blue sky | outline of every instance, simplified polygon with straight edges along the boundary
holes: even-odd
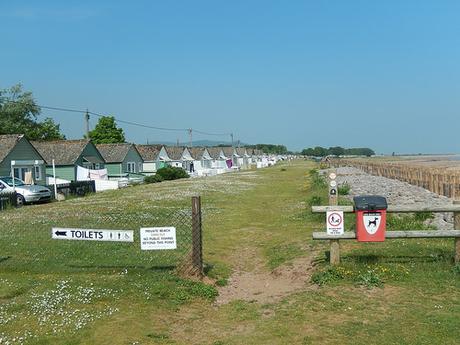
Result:
[[[208,132],[233,132],[242,142],[286,144],[292,151],[314,146],[370,147],[381,153],[402,152],[460,152],[460,141],[456,140],[460,125],[460,1],[454,1],[250,1],[42,1],[0,2],[0,30],[2,39],[0,59],[0,89],[20,82],[33,93],[39,104],[84,109],[154,126],[195,129]],[[187,141],[187,133],[158,131],[123,125],[128,140],[140,143],[159,140]],[[84,130],[83,117],[78,114],[43,111],[58,122],[68,138],[80,138]],[[195,139],[217,139],[196,134]],[[91,126],[98,121],[93,116]]]

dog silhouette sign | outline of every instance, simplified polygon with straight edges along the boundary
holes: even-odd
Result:
[[[363,216],[364,227],[367,232],[372,235],[376,233],[379,228],[381,221],[381,213],[377,212],[372,212],[374,213],[364,213]]]

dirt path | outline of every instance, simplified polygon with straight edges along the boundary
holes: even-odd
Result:
[[[218,297],[216,301],[216,305],[223,305],[235,300],[254,301],[260,303],[275,303],[295,292],[308,288],[315,288],[310,283],[311,274],[313,269],[313,259],[316,254],[311,251],[311,248],[304,248],[310,255],[300,258],[294,260],[290,263],[281,266],[270,272],[264,264],[259,253],[253,251],[249,253],[238,253],[246,260],[249,258],[253,260],[254,269],[250,271],[244,271],[240,267],[236,268],[229,280],[228,285],[220,288]]]

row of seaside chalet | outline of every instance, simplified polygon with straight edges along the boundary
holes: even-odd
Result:
[[[0,176],[14,176],[23,180],[38,184],[60,184],[75,181],[96,180],[96,190],[114,189],[118,187],[131,181],[142,181],[144,176],[156,174],[157,169],[167,166],[181,167],[193,177],[200,176],[210,176],[241,169],[247,169],[253,166],[260,168],[272,165],[284,157],[264,155],[261,151],[242,147],[176,147],[160,145],[138,145],[129,143],[115,144],[94,144],[89,139],[50,141],[43,142],[35,141],[30,141],[22,135],[13,134],[11,135],[0,135]]]

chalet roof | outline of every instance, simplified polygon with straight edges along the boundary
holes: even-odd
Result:
[[[220,156],[222,149],[221,147],[209,147],[207,148],[208,152],[213,159],[220,159]]]
[[[77,160],[82,153],[85,148],[91,141],[88,139],[83,139],[81,140],[70,140],[48,141],[35,141],[31,142],[32,144],[37,150],[44,159],[47,164],[52,164],[52,160],[54,159],[56,165],[73,165]]]
[[[2,162],[15,146],[23,137],[23,135],[19,134],[9,134],[5,135],[0,135],[0,162]]]
[[[222,147],[223,152],[226,157],[228,158],[232,158],[235,154],[235,152],[234,147],[230,147],[232,146],[228,147]]]
[[[135,145],[128,143],[115,143],[113,144],[100,144],[96,145],[97,148],[106,162],[109,163],[118,163],[123,162],[131,147]]]
[[[188,150],[193,158],[196,160],[201,160],[204,153],[205,149],[204,147],[191,147],[193,148],[188,148]]]
[[[240,147],[236,148],[236,153],[240,156],[242,156],[246,154],[246,149],[243,147]]]
[[[171,160],[176,161],[180,161],[185,148],[180,146],[165,146],[165,149],[167,154]]]
[[[156,161],[158,160],[158,156],[161,150],[162,146],[163,145],[135,145],[136,148],[140,154],[143,160],[149,162]]]

